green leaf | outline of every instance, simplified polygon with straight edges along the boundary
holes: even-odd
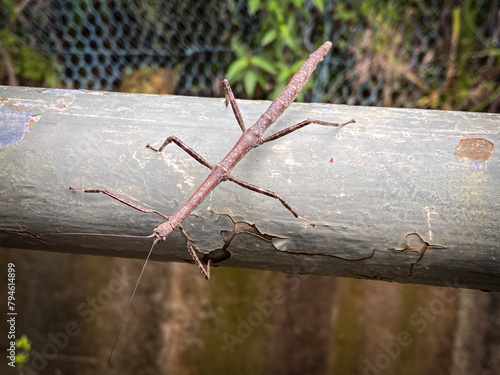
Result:
[[[245,91],[249,97],[253,97],[255,92],[256,85],[259,78],[258,73],[254,71],[246,71],[245,76],[244,75],[243,80]]]
[[[286,7],[281,6],[277,1],[271,1],[267,4],[269,4],[269,9],[273,12],[276,19],[276,22],[280,25],[285,22],[286,16]]]
[[[246,47],[243,43],[236,41],[232,43],[231,46],[234,52],[238,58],[244,57],[248,52]]]
[[[338,4],[336,7],[335,14],[333,15],[333,19],[335,20],[339,20],[345,22],[354,22],[356,19],[356,12],[347,9],[345,5],[343,4]],[[360,12],[361,14],[365,14],[367,12],[363,9],[366,7],[366,3],[362,3],[360,7]]]
[[[273,65],[264,59],[258,56],[253,56],[250,61],[252,65],[256,66],[269,73],[274,75],[278,72],[277,71]]]
[[[247,4],[247,8],[249,13],[251,16],[255,14],[260,8],[260,0],[248,0]]]
[[[323,13],[324,11],[324,1],[322,0],[312,0],[313,4],[317,7],[320,12]]]
[[[239,80],[243,74],[245,70],[249,65],[249,60],[245,58],[240,58],[235,61],[230,65],[226,74],[226,79],[230,80]]]
[[[496,56],[500,56],[500,48],[490,48],[478,52],[474,51],[468,53],[467,56],[470,57],[475,57]]]
[[[24,333],[21,337],[15,340],[15,344],[16,348],[27,350],[30,350],[31,348],[31,342],[30,342],[25,334]]]
[[[29,353],[23,353],[19,354],[16,354],[15,356],[15,360],[16,364],[21,365],[22,365],[28,362],[29,358]]]
[[[272,42],[276,39],[277,35],[277,31],[273,29],[266,32],[261,40],[261,45],[264,46],[265,46]]]
[[[296,36],[294,32],[296,25],[296,20],[294,15],[290,15],[288,19],[286,24],[280,25],[280,29],[282,36],[282,37],[285,41],[286,45],[290,47],[293,51],[297,51],[298,50],[298,46],[296,42]]]
[[[17,14],[15,8],[15,2],[12,0],[2,0],[1,2],[4,7],[8,12],[11,17],[13,18],[17,17]]]

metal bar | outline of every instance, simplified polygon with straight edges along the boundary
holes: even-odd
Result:
[[[219,265],[438,285],[500,290],[500,245],[499,156],[494,146],[500,141],[500,116],[493,114],[340,106],[335,105],[294,103],[277,122],[274,129],[279,130],[308,118],[340,122],[355,118],[356,122],[340,129],[312,125],[251,151],[232,172],[233,177],[278,193],[301,215],[315,223],[315,229],[294,217],[276,200],[247,190],[229,181],[221,183],[184,223],[184,228],[200,251],[207,252],[224,246],[222,239],[234,227],[228,217],[216,213],[228,214],[236,223],[238,233],[227,248],[232,256]],[[210,172],[175,146],[156,154],[145,147],[147,143],[160,144],[168,135],[175,135],[211,163],[221,160],[241,134],[231,109],[225,107],[223,98],[202,98],[41,89],[16,87],[0,87],[0,203],[0,247],[144,258],[151,244],[151,239],[61,234],[74,232],[149,235],[162,220],[156,216],[135,211],[103,195],[83,194],[68,190],[69,186],[106,189],[169,216],[176,211]],[[167,241],[157,246],[153,259],[168,261],[188,261],[184,237],[176,231]],[[268,102],[238,101],[245,123],[252,124],[268,106]],[[370,255],[375,250],[374,257],[361,261],[346,261],[332,256],[356,259]]]

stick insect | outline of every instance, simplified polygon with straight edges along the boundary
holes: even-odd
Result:
[[[146,213],[154,213],[167,220],[159,225],[149,237],[154,239],[129,302],[129,307],[140,279],[154,247],[158,242],[165,241],[175,229],[179,229],[187,239],[187,250],[206,279],[210,278],[210,267],[212,263],[226,259],[218,257],[206,257],[206,268],[203,264],[182,225],[183,220],[223,181],[231,181],[249,190],[260,193],[280,201],[286,209],[296,217],[313,226],[315,225],[307,219],[301,216],[279,195],[272,191],[235,178],[230,173],[233,168],[250,150],[268,142],[278,139],[310,124],[339,127],[356,122],[352,119],[343,123],[330,122],[309,118],[262,139],[264,133],[279,117],[295,99],[300,91],[307,82],[317,65],[330,50],[332,43],[327,41],[314,52],[309,57],[295,74],[290,82],[268,108],[250,128],[246,128],[240,110],[228,81],[224,79],[225,97],[225,103],[226,107],[230,104],[242,133],[235,145],[219,163],[211,164],[200,155],[175,136],[169,136],[159,148],[155,148],[148,143],[146,147],[156,152],[162,152],[167,145],[174,143],[201,164],[210,169],[210,173],[205,180],[177,212],[171,216],[167,216],[155,210],[146,208],[136,204],[104,189],[85,189],[78,187],[72,187],[68,189],[81,191],[88,193],[102,193],[139,211]],[[108,360],[108,369],[111,358],[111,354]]]
[[[278,200],[297,218],[301,219],[314,227],[313,223],[301,216],[279,195],[272,191],[235,178],[230,173],[234,167],[250,150],[268,142],[278,139],[310,124],[339,127],[356,122],[352,119],[343,123],[334,123],[310,118],[262,139],[264,133],[278,118],[295,99],[300,91],[306,83],[317,65],[331,48],[332,43],[327,41],[314,52],[310,56],[279,95],[259,118],[254,125],[247,129],[233,93],[228,81],[223,79],[225,90],[225,106],[231,105],[238,124],[242,130],[242,134],[236,144],[220,162],[214,165],[210,163],[174,135],[168,137],[158,149],[147,143],[146,147],[156,152],[162,152],[167,145],[174,143],[201,164],[211,170],[209,175],[193,194],[173,216],[167,216],[155,210],[143,207],[104,189],[85,189],[78,187],[70,187],[69,190],[78,190],[87,193],[102,193],[139,211],[146,213],[154,213],[167,220],[159,225],[149,237],[154,238],[153,243],[146,260],[150,257],[153,248],[158,242],[166,240],[175,229],[179,229],[187,239],[187,249],[196,264],[207,280],[210,276],[210,263],[224,260],[219,258],[209,259],[204,267],[182,225],[183,220],[223,181],[231,181],[245,188],[268,196]]]

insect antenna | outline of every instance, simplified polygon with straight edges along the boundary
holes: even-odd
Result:
[[[152,253],[154,246],[160,241],[157,237],[153,243],[151,247],[145,260],[136,283],[135,285],[127,306],[125,312],[124,316],[121,322],[117,333],[110,353],[108,359],[106,367],[105,373],[106,375],[111,367],[111,362],[112,356],[116,346],[121,332],[124,324],[128,316],[129,311],[134,297],[140,281],[144,272],[149,259]],[[152,235],[146,237],[154,237]]]
[[[48,235],[52,236],[57,235],[72,235],[93,236],[114,237],[136,238],[150,238],[154,237],[154,234],[148,235],[147,236],[143,235],[134,235],[120,234],[98,233],[93,233],[73,232],[62,232],[58,233],[45,233],[41,235]]]

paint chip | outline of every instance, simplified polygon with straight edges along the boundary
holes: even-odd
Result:
[[[485,165],[485,161],[489,159],[494,150],[494,145],[489,141],[485,139],[481,138],[464,138],[459,141],[459,145],[454,149],[454,155],[460,158],[467,158],[471,160],[470,167],[473,171],[480,171],[484,169]]]
[[[20,110],[13,106],[4,105],[3,103],[0,103],[0,149],[6,148],[7,146],[19,143],[23,137],[25,133],[29,133],[33,124],[41,118],[41,115],[32,115],[31,111],[25,110]]]
[[[494,150],[494,145],[489,141],[485,139],[481,138],[465,138],[460,140],[459,144],[454,150],[455,155],[461,158],[468,158],[474,161],[485,161],[489,159]]]
[[[420,254],[419,258],[413,263],[410,264],[409,276],[411,277],[413,273],[414,266],[421,260],[428,249],[446,249],[446,247],[439,245],[433,245],[428,243],[424,241],[420,235],[414,232],[406,235],[405,238],[405,247],[402,249],[389,248],[389,250],[400,252],[410,252],[414,251]]]

